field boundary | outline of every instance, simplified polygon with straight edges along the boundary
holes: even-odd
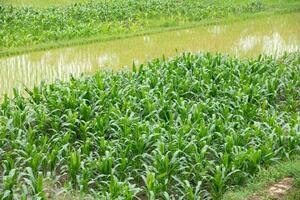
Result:
[[[267,169],[264,169],[255,176],[244,186],[239,186],[225,193],[223,200],[247,200],[258,195],[259,196],[265,197],[265,195],[268,195],[265,190],[270,186],[280,180],[284,178],[289,177],[293,178],[296,180],[300,180],[300,157],[287,161],[281,162]]]
[[[88,37],[78,38],[71,40],[64,40],[53,42],[48,42],[40,44],[29,46],[31,47],[22,47],[7,49],[0,51],[0,58],[19,55],[22,54],[40,51],[44,51],[52,49],[63,48],[67,47],[85,45],[93,43],[110,41],[123,39],[142,36],[147,35],[157,34],[158,33],[172,31],[181,30],[189,28],[196,28],[202,26],[206,26],[213,25],[230,23],[247,20],[254,19],[260,17],[267,17],[271,15],[278,15],[282,14],[295,13],[300,11],[300,8],[289,9],[281,10],[258,12],[260,13],[251,14],[239,15],[222,18],[211,20],[206,20],[199,22],[191,22],[183,25],[171,26],[167,27],[162,26],[154,28],[148,28],[148,30],[141,31],[134,33],[119,34],[107,36],[102,36],[98,35],[93,37]]]

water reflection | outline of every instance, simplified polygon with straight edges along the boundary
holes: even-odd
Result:
[[[207,26],[183,30],[166,32],[152,35],[98,43],[68,48],[64,48],[32,53],[28,54],[0,59],[0,89],[1,93],[11,93],[14,87],[18,88],[25,86],[31,87],[41,82],[42,80],[52,82],[57,79],[67,80],[71,74],[78,76],[82,73],[93,73],[98,70],[109,68],[114,69],[131,66],[133,62],[140,64],[154,57],[169,56],[173,56],[179,52],[186,51],[210,51],[214,52],[218,51],[243,57],[256,55],[260,53],[273,54],[279,55],[286,51],[295,51],[299,49],[300,39],[300,13],[275,16],[267,18],[251,20],[225,25],[221,25]]]

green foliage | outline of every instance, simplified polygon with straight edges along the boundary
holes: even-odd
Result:
[[[69,40],[74,38],[87,37],[102,34],[115,34],[139,31],[149,27],[149,21],[156,19],[156,21],[167,18],[167,21],[197,21],[205,19],[211,19],[223,17],[233,14],[251,13],[263,10],[263,4],[258,1],[247,3],[226,5],[220,4],[214,5],[201,3],[200,1],[150,0],[115,0],[111,1],[93,1],[86,3],[77,3],[61,7],[48,7],[44,8],[24,7],[18,7],[6,5],[0,5],[0,48],[13,47],[17,47],[32,44],[39,44],[44,42],[62,40]]]
[[[90,77],[71,78],[69,82],[58,82],[51,84],[42,84],[31,91],[27,90],[29,97],[22,97],[16,90],[13,98],[4,97],[0,109],[0,150],[1,176],[0,193],[2,198],[12,199],[14,195],[43,199],[47,197],[44,178],[51,178],[60,186],[69,191],[73,189],[92,196],[97,199],[130,199],[137,198],[160,199],[221,199],[228,187],[242,184],[262,169],[300,153],[300,92],[300,53],[288,54],[278,59],[265,56],[242,60],[219,54],[200,53],[195,55],[187,53],[169,60],[155,60],[139,67],[135,66],[133,71],[109,72],[101,71]]]

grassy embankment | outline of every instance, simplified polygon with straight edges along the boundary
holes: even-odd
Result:
[[[292,177],[294,179],[293,183],[292,188],[286,195],[284,195],[282,199],[287,200],[298,200],[300,196],[300,161],[298,156],[296,160],[292,159],[291,161],[283,162],[274,166],[269,167],[268,169],[264,169],[256,175],[247,181],[248,182],[246,185],[240,186],[225,193],[223,200],[241,200],[250,199],[254,197],[259,197],[264,200],[270,199],[270,195],[267,190],[268,187],[273,184],[276,183],[284,178],[288,177]]]
[[[286,12],[299,9],[300,5],[299,1],[288,1],[284,3],[280,1],[229,1],[225,3],[216,0],[213,4],[208,1],[197,1],[193,0],[185,1],[172,1],[162,0],[136,1],[124,0],[122,1],[95,1],[86,3],[68,4],[64,6],[57,7],[23,7],[2,5],[0,17],[0,57],[25,52],[86,43],[126,37],[172,29],[191,27],[201,24],[213,23],[217,23],[229,18],[245,18],[279,12]]]
[[[58,82],[51,84],[43,84],[28,92],[30,97],[25,98],[15,91],[15,97],[9,98],[5,97],[0,108],[0,184],[0,194],[8,198],[13,196],[53,198],[61,191],[67,194],[89,195],[94,198],[102,199],[109,198],[131,199],[137,197],[152,199],[164,199],[183,197],[184,199],[205,198],[221,199],[228,188],[237,185],[242,185],[263,168],[299,155],[300,141],[299,129],[300,117],[300,92],[300,53],[286,55],[279,59],[261,56],[253,59],[241,60],[222,55],[200,54],[196,55],[186,54],[170,60],[155,60],[132,71],[110,72],[101,72],[89,77],[73,78],[68,82]]]

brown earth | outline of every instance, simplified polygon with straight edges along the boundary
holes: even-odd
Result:
[[[292,188],[293,187],[293,182],[294,181],[293,178],[290,177],[287,177],[276,183],[273,184],[267,188],[266,190],[264,190],[265,195],[256,195],[251,197],[248,200],[263,200],[264,199],[264,196],[266,195],[267,196],[270,198],[274,200],[283,200],[286,194],[288,194],[288,191],[290,191]]]

